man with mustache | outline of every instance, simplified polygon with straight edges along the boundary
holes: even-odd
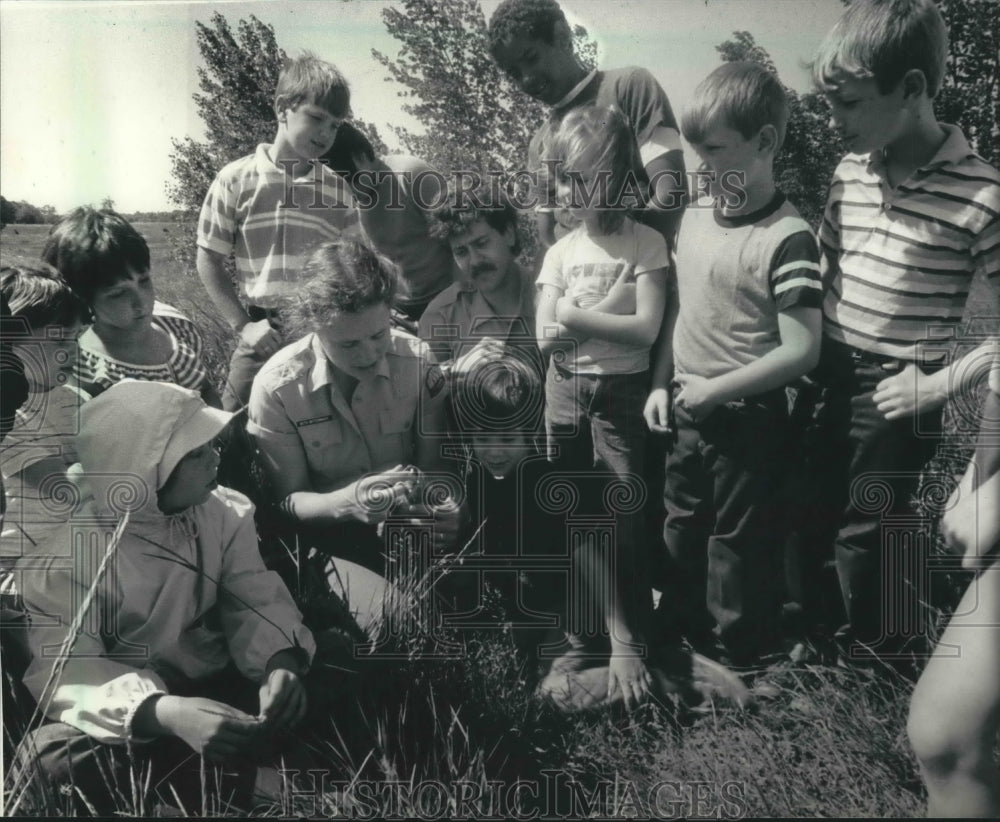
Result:
[[[446,203],[430,215],[430,236],[448,241],[460,275],[459,280],[444,290],[429,304],[420,321],[419,336],[426,341],[439,362],[453,361],[487,337],[514,344],[534,346],[534,283],[531,274],[518,265],[516,258],[521,249],[517,223],[517,213],[502,191],[485,183],[471,189],[450,187]]]

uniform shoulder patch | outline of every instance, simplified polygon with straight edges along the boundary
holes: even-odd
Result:
[[[425,386],[431,398],[435,397],[445,388],[445,377],[440,367],[436,365],[432,365],[427,370],[425,374]]]

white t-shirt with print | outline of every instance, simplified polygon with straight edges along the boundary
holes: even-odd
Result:
[[[603,235],[590,235],[582,224],[559,240],[547,251],[536,286],[550,285],[573,297],[581,309],[593,308],[605,297],[614,283],[625,273],[631,281],[650,271],[668,267],[669,259],[666,244],[661,234],[653,229],[627,218],[618,231]],[[642,372],[649,368],[649,347],[608,341],[592,337],[567,352],[560,366],[573,373],[588,374],[624,374]]]

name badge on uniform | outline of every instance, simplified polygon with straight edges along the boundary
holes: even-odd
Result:
[[[323,415],[295,422],[297,427],[303,427],[333,420],[333,415]]]

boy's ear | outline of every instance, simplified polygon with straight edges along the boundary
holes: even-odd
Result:
[[[776,128],[770,124],[766,124],[760,130],[757,138],[759,151],[768,151],[773,154],[776,150],[778,137]]]
[[[904,75],[901,81],[903,94],[903,99],[914,98],[918,98],[926,94],[928,89],[926,77],[922,71],[918,69],[910,69]]]

